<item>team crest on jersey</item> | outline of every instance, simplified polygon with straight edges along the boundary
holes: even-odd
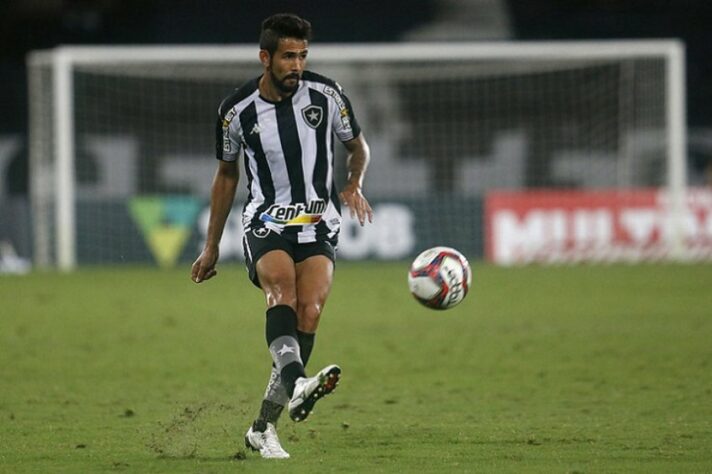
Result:
[[[306,107],[301,110],[303,118],[309,127],[316,129],[321,123],[324,115],[322,107],[317,105],[312,104]]]

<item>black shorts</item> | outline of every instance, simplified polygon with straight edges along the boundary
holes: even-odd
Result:
[[[320,241],[308,243],[300,243],[294,242],[283,237],[279,234],[266,228],[257,228],[246,233],[243,239],[243,248],[246,266],[248,271],[250,280],[259,288],[261,288],[257,274],[256,267],[257,261],[266,253],[272,250],[284,250],[292,259],[296,264],[310,257],[318,255],[323,255],[329,258],[333,262],[335,262],[335,241]]]

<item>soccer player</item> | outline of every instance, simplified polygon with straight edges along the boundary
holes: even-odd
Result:
[[[286,458],[290,455],[281,447],[275,427],[285,405],[294,422],[306,419],[319,399],[334,390],[339,380],[341,369],[336,365],[329,365],[310,378],[304,371],[313,348],[321,313],[331,288],[336,247],[341,220],[340,203],[345,204],[362,225],[372,220],[372,210],[361,190],[370,152],[349,100],[337,82],[305,69],[311,32],[311,23],[293,14],[276,14],[262,22],[259,57],[263,67],[263,74],[245,84],[224,100],[218,109],[217,138],[218,167],[212,185],[208,235],[204,248],[192,267],[191,276],[194,282],[200,283],[217,275],[218,246],[234,197],[239,178],[237,159],[243,153],[249,194],[242,215],[245,234],[243,244],[249,277],[264,293],[266,301],[266,338],[273,365],[259,414],[245,436],[246,447],[259,451],[263,458]],[[339,195],[334,185],[333,148],[334,137],[338,138],[347,150],[348,180]]]

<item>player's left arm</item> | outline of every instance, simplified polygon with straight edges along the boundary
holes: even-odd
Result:
[[[348,152],[347,161],[347,166],[348,172],[347,183],[340,194],[341,201],[349,208],[351,217],[357,217],[363,227],[367,218],[370,223],[373,219],[373,212],[367,200],[362,193],[363,182],[370,158],[370,150],[362,132],[356,138],[343,142]]]

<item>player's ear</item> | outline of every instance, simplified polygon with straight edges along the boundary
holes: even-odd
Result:
[[[261,49],[259,53],[259,57],[260,61],[265,68],[268,68],[270,65],[270,54],[267,50],[263,49]]]

